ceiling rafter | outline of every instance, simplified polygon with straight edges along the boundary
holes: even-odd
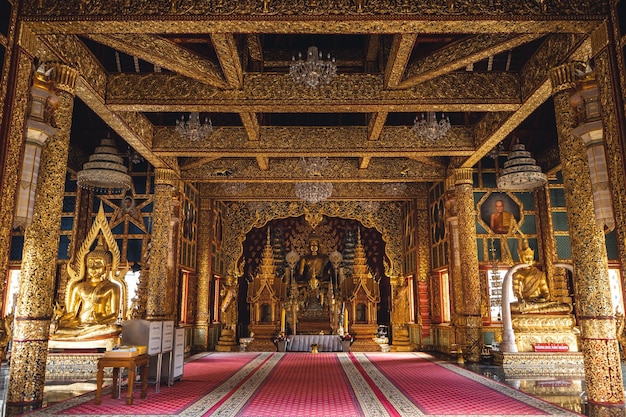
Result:
[[[211,37],[220,64],[227,83],[231,89],[240,89],[243,84],[243,69],[241,65],[241,60],[237,48],[236,42],[233,34],[213,33]]]
[[[384,84],[386,88],[396,88],[402,79],[406,67],[417,38],[417,34],[398,34],[394,36],[385,72]]]
[[[126,34],[117,33],[113,34],[89,34],[85,35],[90,39],[129,55],[137,57],[149,62],[209,85],[223,89],[230,87],[224,79],[218,66],[209,60],[182,47],[167,39],[154,35],[130,33]]]
[[[507,34],[479,34],[446,46],[419,60],[408,65],[406,78],[398,84],[398,88],[408,88],[424,82],[444,74],[466,66],[537,39],[543,34]]]

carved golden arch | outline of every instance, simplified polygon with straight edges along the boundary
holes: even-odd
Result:
[[[365,210],[359,201],[330,201],[314,204],[299,202],[274,202],[265,204],[240,202],[223,202],[228,209],[223,213],[224,231],[223,247],[228,273],[241,274],[239,261],[243,254],[243,243],[248,232],[253,228],[261,228],[272,220],[305,215],[307,221],[313,220],[319,222],[322,216],[345,218],[358,221],[366,227],[375,229],[380,232],[385,245],[385,275],[390,276],[397,276],[402,275],[402,259],[401,236],[403,235],[400,202],[385,201],[380,203],[377,210]]]

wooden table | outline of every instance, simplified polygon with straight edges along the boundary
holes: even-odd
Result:
[[[116,399],[119,398],[118,383],[120,372],[120,368],[128,368],[128,390],[126,400],[126,405],[132,405],[133,399],[133,392],[135,377],[135,369],[141,366],[141,380],[142,384],[141,393],[141,398],[146,398],[147,392],[149,357],[148,355],[139,355],[131,357],[103,357],[98,360],[97,385],[95,402],[96,406],[102,403],[102,387],[104,375],[104,368],[109,367],[113,367],[113,375],[112,398]]]

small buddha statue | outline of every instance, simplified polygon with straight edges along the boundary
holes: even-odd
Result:
[[[237,309],[238,285],[236,277],[232,274],[226,275],[226,280],[219,294],[223,297],[222,302],[220,307],[222,322],[226,328],[232,329],[234,332],[237,322]]]
[[[527,239],[523,239],[520,250],[518,252],[521,262],[530,265],[516,271],[513,275],[513,292],[518,301],[510,304],[512,313],[570,313],[572,306],[569,304],[550,299],[550,293],[545,273],[539,270],[534,264],[534,253],[533,249],[529,247]]]
[[[122,289],[119,285],[111,280],[111,274],[112,254],[104,248],[103,244],[99,241],[97,247],[86,255],[85,259],[86,267],[86,276],[84,280],[74,283],[68,287],[69,294],[65,306],[53,321],[56,325],[51,335],[51,339],[84,338],[120,333],[121,329],[117,322],[120,315]]]

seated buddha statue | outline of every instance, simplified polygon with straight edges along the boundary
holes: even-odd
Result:
[[[533,249],[529,247],[527,240],[523,239],[519,253],[520,261],[529,265],[518,270],[513,274],[513,292],[518,301],[510,304],[512,313],[567,313],[571,312],[572,307],[570,304],[550,299],[550,292],[545,273],[539,270],[534,264],[534,253]]]
[[[100,241],[97,247],[86,255],[85,259],[86,267],[86,276],[83,280],[70,284],[67,289],[66,304],[52,322],[56,324],[51,335],[51,339],[77,339],[119,334],[121,327],[117,322],[120,315],[122,289],[119,285],[111,280],[111,274],[112,254],[104,248]]]
[[[331,280],[332,270],[332,265],[329,259],[329,257],[319,252],[320,246],[320,240],[316,237],[310,237],[309,242],[310,253],[302,257],[300,260],[296,270],[296,278],[297,282],[308,283],[314,290],[322,282],[328,282]]]

